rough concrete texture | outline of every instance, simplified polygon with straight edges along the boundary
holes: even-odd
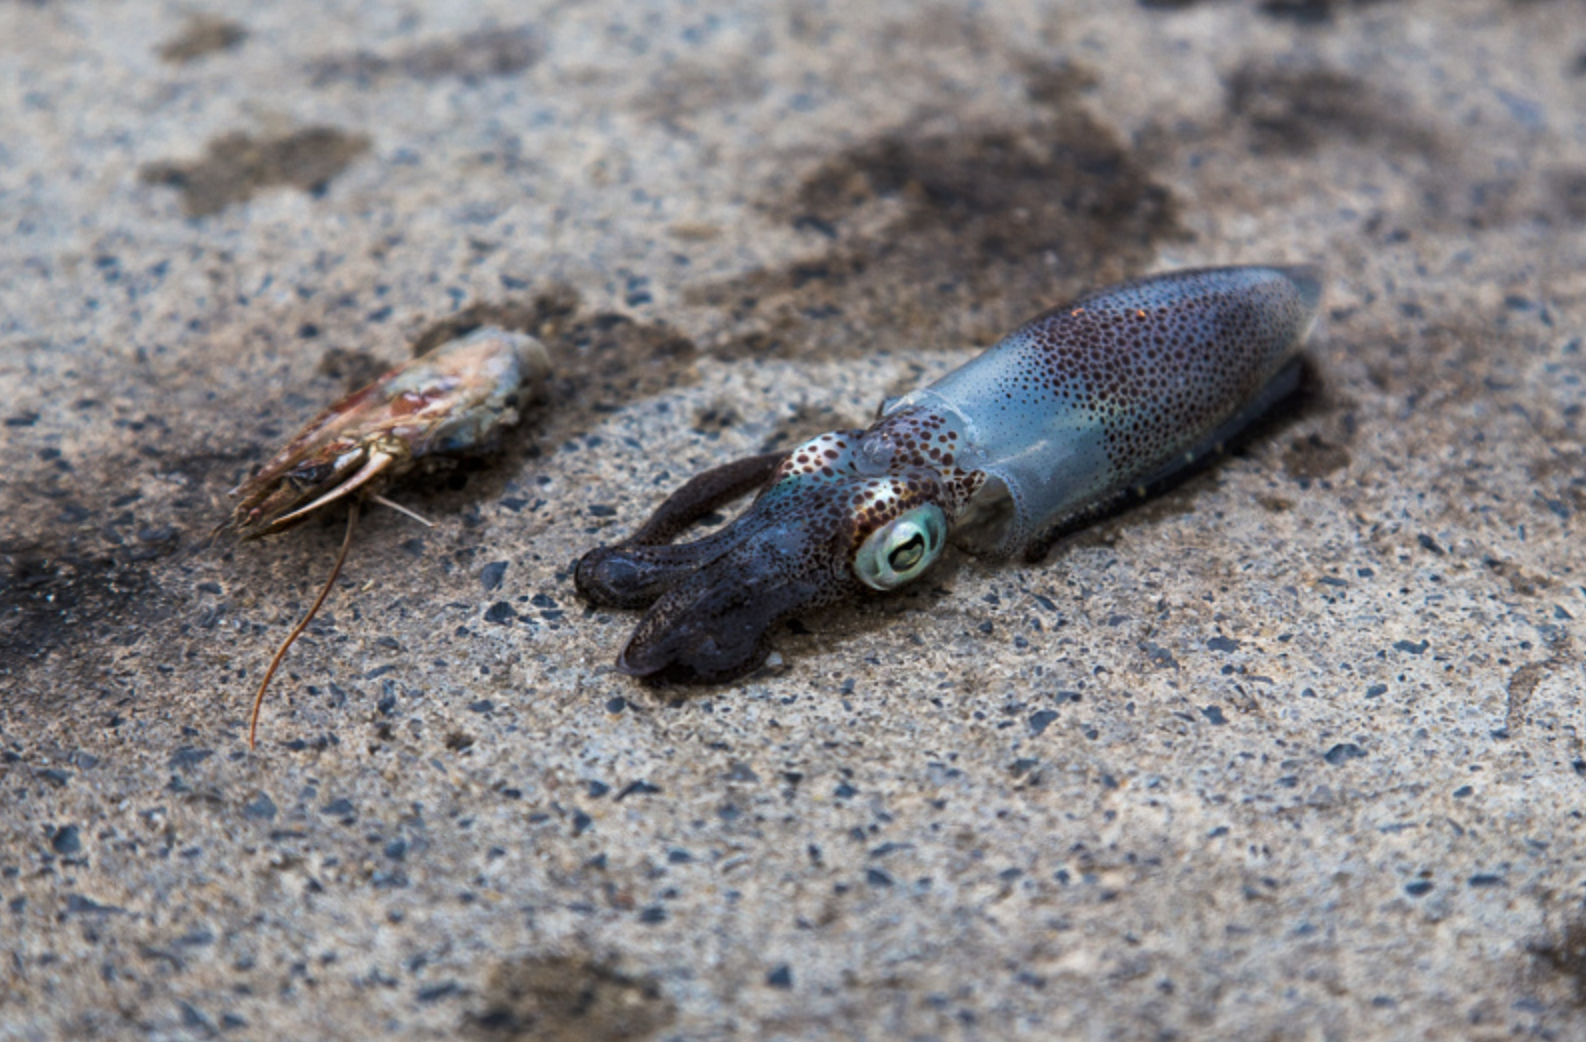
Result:
[[[1572,0],[841,3],[624,2],[402,4],[293,0],[234,5],[18,0],[0,5],[0,685],[0,1038],[1343,1039],[1586,1037],[1581,620],[1585,619],[1586,10]],[[1043,564],[993,566],[951,554],[916,591],[806,617],[776,633],[780,664],[730,688],[655,692],[610,668],[636,616],[583,608],[568,575],[578,553],[632,530],[671,488],[708,465],[868,417],[878,400],[956,365],[1019,319],[1083,287],[1178,265],[1311,259],[1332,273],[1313,354],[1323,389],[1238,457],[1155,502],[1068,539]],[[436,528],[373,508],[332,601],[278,678],[257,754],[243,740],[248,700],[270,653],[311,599],[342,536],[335,513],[266,543],[205,542],[232,485],[318,408],[411,350],[485,318],[539,334],[560,366],[550,399],[495,458],[396,491]]]

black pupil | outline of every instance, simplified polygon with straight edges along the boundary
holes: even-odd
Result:
[[[888,561],[894,571],[903,571],[914,566],[923,557],[925,540],[922,534],[916,532],[913,536],[893,549],[888,555]]]

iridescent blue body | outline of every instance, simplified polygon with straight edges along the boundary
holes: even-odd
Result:
[[[734,679],[758,665],[769,651],[766,632],[779,618],[871,590],[893,589],[921,575],[949,541],[989,557],[1039,554],[1052,530],[1191,467],[1296,389],[1302,343],[1316,313],[1321,281],[1311,268],[1236,267],[1171,273],[1100,290],[1037,317],[976,359],[926,387],[885,403],[871,428],[825,433],[784,454],[751,457],[699,475],[667,500],[645,526],[625,541],[585,554],[575,573],[579,592],[594,604],[649,608],[617,663],[624,672],[660,680],[710,682]],[[758,496],[738,519],[700,540],[678,545],[670,541],[710,511],[758,489]]]

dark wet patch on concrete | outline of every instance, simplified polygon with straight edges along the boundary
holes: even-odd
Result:
[[[370,138],[360,134],[351,134],[332,127],[317,126],[302,129],[284,136],[257,138],[241,133],[228,134],[211,142],[203,158],[189,163],[152,163],[141,168],[140,179],[145,183],[176,188],[182,193],[185,212],[191,217],[209,216],[232,204],[245,201],[262,189],[274,186],[288,186],[318,195],[353,161],[370,148]]]
[[[1331,24],[1336,14],[1344,9],[1382,6],[1392,0],[1258,0],[1254,6],[1257,11],[1264,16],[1305,26],[1319,26]],[[1138,0],[1139,6],[1150,10],[1171,11],[1184,10],[1204,4],[1207,0]]]
[[[1137,273],[1153,259],[1160,241],[1183,237],[1176,200],[1107,128],[1091,117],[1073,95],[1083,70],[1031,82],[1044,107],[1022,122],[983,124],[918,122],[879,134],[813,166],[786,196],[766,203],[771,216],[805,233],[808,250],[785,265],[690,288],[687,301],[726,310],[736,324],[735,335],[716,349],[719,355],[856,357],[886,348],[915,350],[988,342],[1029,317],[1087,288]]]
[[[1029,100],[1039,106],[1060,107],[1074,104],[1078,93],[1099,85],[1100,75],[1084,64],[1066,60],[1053,61],[1027,58],[1021,63],[1024,91]]]
[[[317,370],[318,374],[341,381],[349,394],[371,383],[390,368],[388,364],[368,352],[331,347],[322,357]]]
[[[161,45],[157,52],[162,61],[172,64],[187,64],[207,55],[237,48],[246,40],[248,34],[243,26],[233,21],[206,15],[195,15],[190,18],[179,34]]]
[[[1586,907],[1573,909],[1558,927],[1542,940],[1534,942],[1528,946],[1529,953],[1541,967],[1555,975],[1569,987],[1573,1001],[1580,1006],[1586,1007]]]
[[[1555,215],[1573,224],[1586,224],[1586,170],[1574,169],[1564,169],[1553,172],[1548,179],[1548,192],[1552,213],[1541,215],[1545,218]]]
[[[1422,462],[1421,485],[1440,496],[1439,518],[1456,531],[1479,532],[1498,515],[1511,525],[1571,526],[1576,511],[1586,507],[1586,483],[1575,468],[1579,456],[1557,448],[1575,442],[1577,415],[1567,384],[1545,395],[1525,370],[1540,356],[1546,357],[1556,333],[1537,311],[1509,304],[1497,311],[1479,311],[1455,294],[1420,300],[1402,300],[1332,315],[1330,329],[1333,340],[1351,345],[1350,353],[1363,372],[1363,382],[1383,398],[1360,422],[1391,427],[1396,454]],[[1526,496],[1485,497],[1485,473],[1496,467],[1525,472],[1530,478]],[[1449,424],[1461,432],[1459,453],[1449,453],[1447,437],[1431,433]],[[1528,430],[1516,444],[1498,431]],[[1445,461],[1437,470],[1426,464],[1433,459]]]
[[[310,81],[321,86],[337,82],[353,82],[366,86],[382,80],[407,79],[430,81],[453,78],[471,83],[521,73],[538,61],[543,51],[539,37],[531,26],[509,28],[493,27],[479,29],[454,38],[428,42],[385,54],[364,51],[324,57],[308,64]]]
[[[1438,150],[1436,135],[1404,114],[1405,106],[1356,76],[1325,67],[1293,68],[1252,63],[1239,67],[1227,80],[1227,110],[1232,120],[1246,131],[1252,149],[1258,154],[1304,155],[1328,145],[1378,145],[1398,152],[1429,153]]]
[[[1433,320],[1394,321],[1384,308],[1332,317],[1334,339],[1361,345],[1367,379],[1377,391],[1406,396],[1408,406],[1419,407],[1429,400],[1439,405],[1459,404],[1490,396],[1514,384],[1514,360],[1524,356],[1520,335],[1506,315],[1495,318],[1462,315],[1441,303],[1400,302],[1398,310],[1403,317],[1407,309],[1419,316],[1430,313],[1439,316]]]
[[[1488,556],[1483,561],[1484,566],[1494,575],[1505,580],[1512,592],[1520,596],[1533,597],[1553,588],[1555,584],[1553,579],[1546,575],[1529,571],[1517,563]]]
[[[117,443],[102,455],[87,451],[71,456],[49,446],[17,461],[0,486],[0,689],[13,698],[0,699],[0,709],[74,706],[89,698],[131,697],[127,677],[140,668],[153,670],[172,653],[172,629],[191,597],[185,563],[217,519],[209,516],[211,498],[205,488],[238,463],[237,457],[205,452],[182,458],[172,448],[188,440],[162,416],[131,413],[115,421]]]
[[[172,605],[156,579],[151,561],[175,553],[179,541],[174,533],[155,532],[152,539],[124,547],[84,546],[89,540],[73,540],[54,545],[28,540],[10,541],[0,548],[0,683],[11,697],[31,696],[28,704],[64,702],[106,684],[117,653],[138,643],[151,625],[169,616]],[[29,678],[48,661],[54,662],[46,684],[29,684]]]
[[[1359,8],[1383,5],[1391,0],[1262,0],[1256,8],[1260,13],[1269,17],[1308,26],[1318,26],[1330,24],[1338,12],[1350,8]]]
[[[742,61],[720,67],[695,63],[681,63],[670,65],[648,84],[634,106],[635,114],[658,122],[675,132],[687,132],[693,119],[708,114],[718,114],[728,109],[758,100],[766,92],[766,82],[752,62]]]
[[[538,1042],[582,1042],[591,1038],[610,1042],[641,1042],[654,1037],[674,1022],[677,1010],[653,978],[632,976],[597,961],[571,956],[530,957],[496,965],[485,987],[482,1006],[466,1018],[462,1029],[471,1038],[497,1040],[534,1040]]]
[[[1536,487],[1553,486],[1576,501],[1578,509],[1586,513],[1586,451],[1571,450],[1560,447],[1570,435],[1566,432],[1557,432],[1557,436],[1545,435],[1550,444],[1547,454],[1532,458],[1527,465]]]
[[[1362,422],[1391,422],[1401,454],[1423,460],[1438,459],[1444,442],[1429,440],[1439,424],[1451,422],[1466,433],[1459,458],[1449,457],[1443,476],[1465,490],[1446,495],[1446,523],[1475,531],[1490,523],[1490,511],[1500,510],[1511,524],[1571,525],[1574,511],[1586,507],[1586,482],[1581,482],[1575,454],[1558,452],[1555,446],[1575,441],[1569,408],[1554,411],[1567,397],[1552,401],[1538,395],[1522,374],[1528,360],[1535,357],[1551,334],[1532,313],[1505,309],[1492,315],[1462,310],[1460,302],[1441,299],[1421,303],[1400,302],[1397,311],[1437,315],[1436,320],[1394,321],[1387,308],[1368,309],[1331,320],[1333,340],[1350,344],[1372,389],[1387,397],[1388,416]],[[1515,497],[1481,508],[1472,492],[1486,469],[1497,465],[1527,472],[1531,498]],[[1495,433],[1505,423],[1522,422],[1539,436],[1535,441],[1528,437],[1506,457],[1498,455],[1505,440]]]
[[[729,402],[718,400],[705,407],[696,409],[689,423],[690,429],[702,434],[716,434],[731,429],[742,421],[742,416],[736,407]]]
[[[1352,458],[1347,448],[1331,441],[1318,433],[1313,433],[1291,440],[1283,454],[1283,466],[1286,474],[1294,479],[1313,480],[1325,478],[1349,465]]]

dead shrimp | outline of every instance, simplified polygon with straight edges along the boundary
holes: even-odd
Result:
[[[254,747],[264,695],[285,654],[315,616],[338,578],[350,547],[362,499],[367,498],[404,513],[427,525],[431,523],[379,494],[390,482],[416,469],[427,469],[439,459],[483,454],[497,446],[502,431],[519,420],[519,411],[543,384],[551,368],[541,342],[524,334],[486,327],[449,342],[394,369],[367,386],[337,401],[302,429],[277,455],[229,494],[239,499],[228,522],[219,527],[248,540],[281,532],[343,498],[350,497],[347,528],[331,573],[308,612],[277,649],[256,692],[250,717],[249,744]]]

